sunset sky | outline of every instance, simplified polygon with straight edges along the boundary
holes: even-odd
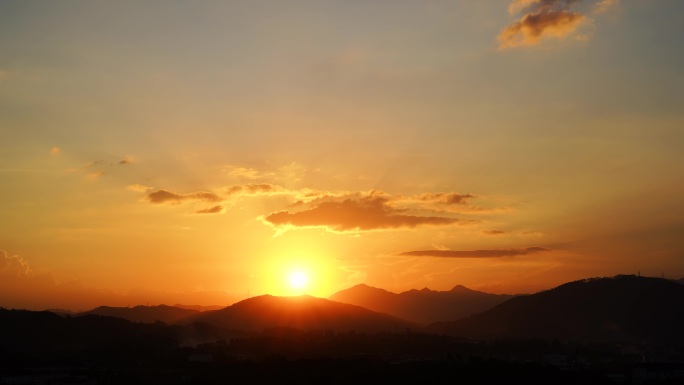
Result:
[[[417,288],[448,290],[457,284],[492,293],[531,293],[576,279],[625,273],[684,278],[684,3],[680,0],[410,0],[344,1],[340,0],[150,1],[3,1],[0,7],[0,307],[33,309],[166,304],[226,305],[247,296],[309,294],[325,297],[359,282],[397,292]],[[309,277],[303,288],[292,287],[287,279],[296,270]]]

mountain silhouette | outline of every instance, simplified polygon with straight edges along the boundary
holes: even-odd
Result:
[[[174,304],[173,307],[184,309],[196,310],[196,311],[200,312],[217,310],[221,309],[225,307],[225,305],[221,306],[222,305],[208,305],[210,306],[202,305],[190,305],[178,304]]]
[[[53,308],[49,308],[51,309],[45,309],[44,311],[50,312],[61,316],[74,315],[75,313],[69,309]]]
[[[149,323],[153,323],[159,321],[169,324],[175,323],[192,315],[199,313],[197,310],[187,309],[164,305],[148,306],[122,307],[115,307],[101,306],[82,313],[74,314],[77,316],[87,314],[120,318],[134,322]]]
[[[220,310],[200,314],[189,318],[184,322],[206,323],[213,326],[231,330],[250,331],[256,332],[272,328],[292,328],[302,330],[311,330],[354,331],[367,333],[386,332],[399,332],[418,325],[386,314],[374,312],[361,307],[310,296],[280,297],[264,295],[247,299]]]
[[[610,278],[594,278],[567,283],[550,290],[527,296],[516,297],[482,313],[457,321],[436,323],[429,326],[424,330],[475,339],[521,338],[542,338],[550,340],[610,342],[615,341],[648,342],[684,342],[684,286],[665,279],[621,275]]]
[[[362,284],[338,292],[329,297],[332,300],[364,307],[371,310],[390,314],[400,318],[416,322],[427,323],[457,320],[489,309],[514,297],[514,295],[495,295],[469,289],[459,284],[449,291],[435,291],[427,289],[406,291],[399,294]]]
[[[88,359],[96,357],[126,361],[142,357],[150,357],[167,352],[177,346],[182,337],[180,327],[173,327],[160,323],[149,324],[135,323],[119,318],[93,315],[73,316],[61,316],[48,311],[9,310],[0,308],[0,357],[3,361],[22,360],[33,363],[38,362],[41,357],[62,357],[66,359],[73,358],[73,354],[87,355]]]

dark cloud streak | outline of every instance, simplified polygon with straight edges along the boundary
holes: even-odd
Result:
[[[219,206],[214,206],[209,208],[196,211],[196,213],[201,214],[208,214],[221,213],[223,210],[223,206],[217,205]]]
[[[477,196],[470,194],[446,193],[426,193],[419,195],[417,199],[421,201],[436,202],[448,205],[463,204],[467,204],[469,200]]]
[[[455,250],[429,250],[409,251],[396,254],[402,256],[438,257],[443,258],[497,258],[524,255],[548,251],[548,249],[537,247],[530,247],[523,249],[505,249],[483,250],[473,250],[469,251]]]
[[[243,194],[255,195],[258,194],[267,194],[282,193],[289,192],[281,186],[265,183],[262,184],[252,184],[236,185],[228,188],[227,193],[228,195]]]
[[[180,203],[189,200],[196,200],[210,202],[216,202],[221,200],[221,198],[215,194],[210,192],[203,192],[203,191],[186,194],[178,194],[164,190],[158,190],[148,194],[147,199],[152,203]]]

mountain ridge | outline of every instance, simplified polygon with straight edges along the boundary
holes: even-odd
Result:
[[[384,289],[374,287],[364,284],[360,284],[337,292],[327,298],[337,301],[364,307],[371,310],[388,314],[414,322],[427,323],[456,320],[481,312],[518,295],[491,294],[470,289],[458,284],[448,291],[436,291],[425,288],[419,290],[414,289],[398,293],[390,292]]]
[[[132,322],[147,323],[153,323],[158,321],[170,324],[174,323],[198,313],[198,310],[181,308],[161,304],[163,305],[149,306],[139,305],[132,307],[122,307],[100,306],[84,312],[71,314],[75,316],[88,315],[86,314],[121,318]]]
[[[259,331],[270,328],[291,328],[303,330],[313,330],[354,331],[371,333],[380,332],[403,331],[408,328],[417,327],[421,325],[386,314],[375,312],[362,307],[307,295],[287,297],[264,295],[247,299],[236,303],[223,309],[204,313],[192,316],[183,323],[204,323],[230,330]]]
[[[509,338],[516,339],[535,338],[599,342],[622,341],[645,342],[684,342],[684,292],[684,287],[673,281],[657,278],[621,275],[613,277],[593,278],[569,282],[535,294],[513,298],[486,311],[460,320],[431,324],[424,330],[474,339],[490,339]]]

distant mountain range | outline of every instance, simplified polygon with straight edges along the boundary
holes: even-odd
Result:
[[[223,308],[227,306],[224,305],[222,306],[220,305],[212,305],[208,306],[200,305],[190,305],[176,304],[172,306],[174,307],[184,309],[186,309],[195,310],[200,312],[218,310]]]
[[[426,324],[441,321],[454,321],[487,310],[516,296],[514,295],[495,295],[469,289],[459,284],[449,291],[435,291],[427,289],[406,291],[398,294],[362,284],[337,292],[328,298],[332,300],[364,307],[371,310],[390,314],[403,319]]]
[[[408,328],[416,327],[416,324],[385,314],[375,312],[362,307],[304,295],[295,297],[279,297],[264,295],[247,299],[220,310],[201,313],[186,319],[186,323],[204,323],[225,329],[256,332],[272,328],[290,328],[302,330],[311,330],[354,331],[367,333],[388,332],[401,332]]]
[[[76,316],[89,314],[94,315],[114,317],[128,320],[132,322],[149,323],[153,323],[159,321],[169,324],[176,323],[193,315],[201,313],[197,310],[187,309],[172,306],[162,305],[156,306],[139,306],[131,307],[115,307],[101,306],[85,312],[73,314]]]
[[[642,342],[669,342],[684,343],[684,281],[622,275],[610,278],[594,278],[572,282],[536,294],[520,296],[492,295],[457,286],[450,291],[413,290],[397,294],[364,285],[359,285],[337,293],[329,300],[309,296],[289,297],[260,296],[247,299],[222,309],[202,312],[171,306],[138,306],[131,308],[99,307],[84,313],[71,313],[55,310],[61,317],[49,312],[10,311],[1,309],[5,331],[1,334],[11,342],[16,335],[28,333],[27,325],[19,319],[31,320],[33,326],[45,331],[54,330],[52,340],[61,341],[59,336],[78,333],[78,323],[93,329],[92,338],[112,325],[123,330],[134,331],[125,322],[152,323],[160,321],[173,326],[176,337],[184,340],[205,341],[246,332],[260,332],[267,329],[329,330],[343,332],[353,330],[364,333],[401,332],[409,328],[417,332],[453,335],[475,340],[540,338],[548,340],[595,342],[625,341]],[[436,322],[424,327],[412,321],[452,318],[447,322]],[[477,314],[458,319],[461,314],[473,312],[491,306]],[[159,324],[153,330],[162,330]],[[331,299],[357,304],[342,303]],[[392,315],[406,317],[410,321]]]
[[[598,278],[571,282],[550,290],[527,296],[516,297],[482,313],[456,321],[435,323],[424,330],[475,339],[522,338],[541,338],[549,340],[602,341],[684,342],[684,286],[665,279],[622,275],[611,278]]]

